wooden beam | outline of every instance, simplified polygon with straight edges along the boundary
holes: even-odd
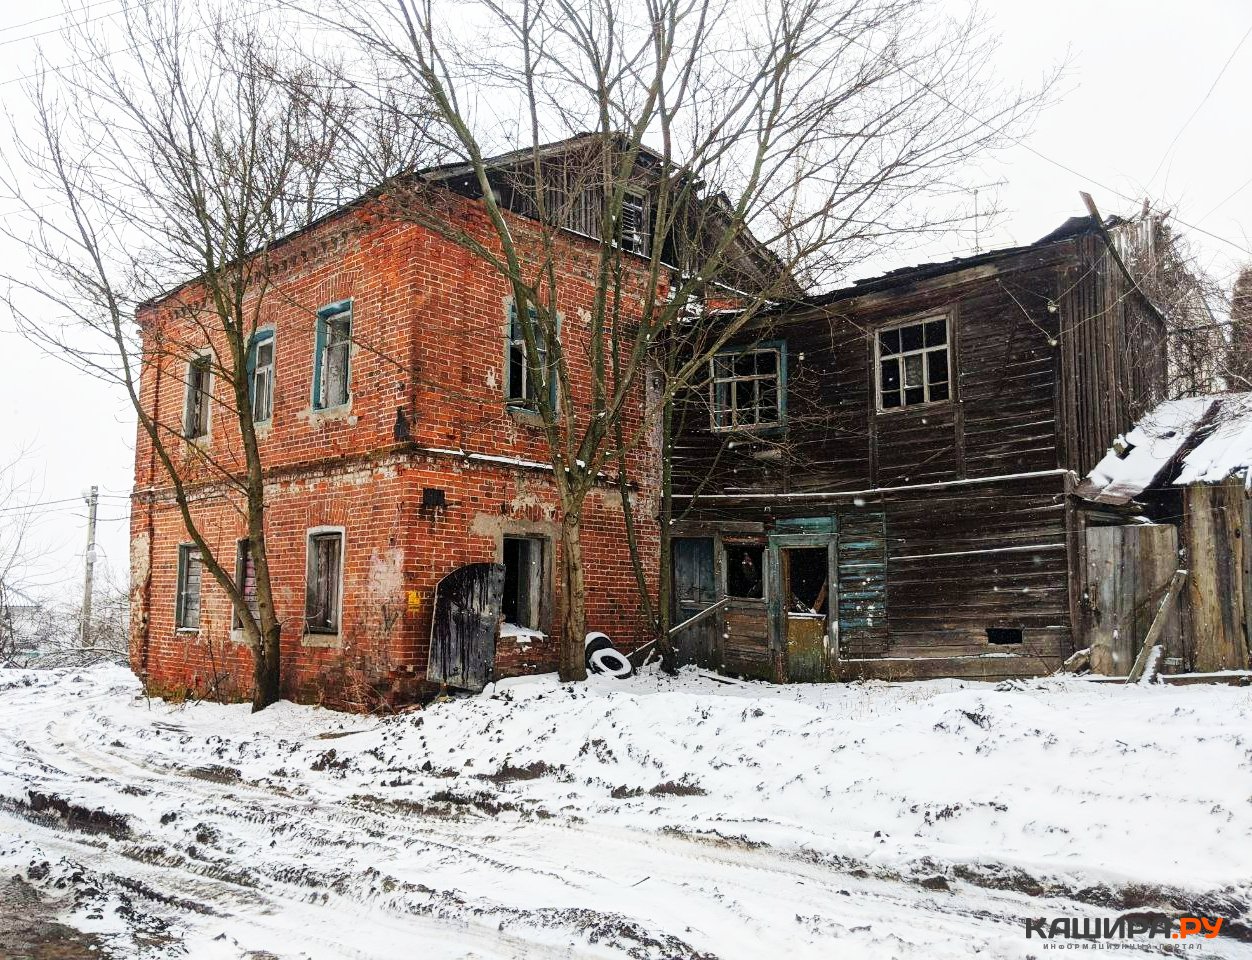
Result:
[[[1141,649],[1125,682],[1131,684],[1138,682],[1142,676],[1147,665],[1152,648],[1158,645],[1161,634],[1164,629],[1169,608],[1175,601],[1188,574],[1187,569],[1179,569],[1174,574],[1168,589],[1146,634]]]

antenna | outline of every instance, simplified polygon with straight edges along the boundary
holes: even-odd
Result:
[[[1006,185],[1008,181],[1002,180],[964,188],[965,192],[972,194],[974,206],[974,231],[975,235],[974,254],[981,253],[981,234],[979,196],[980,190]]]

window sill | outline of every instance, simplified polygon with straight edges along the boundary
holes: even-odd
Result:
[[[200,631],[200,627],[175,627],[175,633],[181,635],[197,635]]]
[[[538,411],[518,404],[508,403],[506,409],[511,419],[520,424],[531,427],[540,428],[544,425],[543,417]]]
[[[888,416],[911,412],[926,411],[930,411],[940,407],[953,405],[953,400],[949,398],[944,400],[936,400],[921,404],[914,404],[900,407],[888,408],[876,408],[875,412],[877,416]]]
[[[340,634],[304,632],[300,641],[303,647],[312,648],[333,649],[342,647],[342,638]]]
[[[352,412],[353,400],[351,396],[345,403],[324,407],[318,407],[310,406],[300,413],[300,418],[311,424],[341,421],[354,426],[357,422],[357,418]]]

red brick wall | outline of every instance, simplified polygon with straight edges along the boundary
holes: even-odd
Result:
[[[463,563],[499,559],[501,535],[513,532],[548,536],[555,558],[546,618],[551,628],[560,623],[559,511],[550,470],[490,463],[481,457],[506,456],[547,464],[541,431],[509,414],[503,400],[508,287],[489,267],[434,234],[414,225],[375,221],[358,209],[343,213],[277,249],[282,268],[257,312],[259,325],[275,328],[276,382],[272,426],[260,442],[267,473],[267,541],[283,635],[283,690],[289,696],[358,707],[413,696],[425,671],[433,588],[441,576]],[[132,520],[133,664],[157,692],[218,691],[231,697],[250,694],[251,657],[244,645],[231,639],[229,600],[206,573],[200,631],[191,634],[174,630],[177,545],[189,539],[168,493],[168,479],[141,429],[136,451],[136,501]],[[593,491],[582,522],[588,581],[588,622],[628,648],[645,635],[615,485]],[[241,512],[202,460],[206,454],[228,470],[242,466],[233,411],[220,381],[215,387],[210,438],[198,448],[178,442],[181,473],[203,479],[194,510],[198,526],[233,570],[234,541],[244,533]],[[181,423],[186,357],[206,342],[200,326],[169,308],[194,301],[194,290],[184,290],[142,315],[148,349],[142,386],[145,403],[175,432]],[[302,636],[307,531],[316,525],[345,528],[343,629],[337,646],[315,646]],[[350,408],[333,413],[311,410],[315,310],[329,302],[353,299],[353,348]],[[574,373],[576,406],[589,407],[586,312],[591,304],[592,259],[581,240],[562,240],[561,340]],[[650,582],[656,577],[655,448],[647,445],[631,455],[631,474],[640,484],[635,511]],[[503,674],[555,668],[555,640],[528,646],[502,645],[498,663]],[[473,456],[413,452],[394,443],[396,407],[405,409],[417,447],[465,451]],[[438,517],[421,515],[422,488],[444,488],[449,507]],[[466,225],[491,241],[478,207],[461,203]],[[631,407],[627,431],[641,422],[642,400]],[[518,237],[532,228],[521,220]]]

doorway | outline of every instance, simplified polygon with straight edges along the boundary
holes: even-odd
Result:
[[[827,639],[829,631],[830,579],[828,548],[824,546],[786,547],[779,550],[779,570],[782,589],[781,599],[788,679],[792,681],[813,681],[827,679]]]

